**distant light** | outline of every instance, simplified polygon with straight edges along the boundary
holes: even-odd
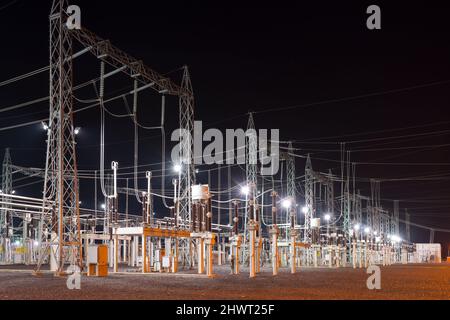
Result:
[[[74,134],[77,135],[80,133],[81,129],[80,127],[76,127],[74,130]]]
[[[42,122],[42,128],[46,131],[48,131],[49,127],[46,122]]]
[[[15,190],[12,190],[11,194],[13,195],[17,192]]]
[[[367,226],[364,230],[364,231],[366,234],[370,233],[370,228],[368,227]]]
[[[198,174],[199,173],[199,169],[195,169],[195,173]]]
[[[18,240],[16,240],[15,243],[16,246],[20,246],[21,242]]]
[[[4,191],[0,190],[0,194],[3,194],[3,192]]]
[[[391,240],[394,242],[400,242],[403,240],[401,238],[395,235],[393,235],[392,237],[391,235]]]
[[[177,173],[180,173],[182,169],[182,166],[178,164],[177,164],[173,166],[173,171]]]
[[[101,204],[101,208],[104,209],[106,208],[106,204]]]
[[[361,225],[357,224],[354,226],[354,230],[356,231],[360,230],[360,226]]]
[[[307,206],[303,206],[302,208],[302,212],[303,214],[307,214],[308,212],[309,211]]]
[[[292,203],[290,199],[284,199],[282,202],[282,206],[287,209],[289,209],[291,207]]]
[[[330,221],[331,217],[331,215],[330,214],[326,214],[324,217],[325,221]]]
[[[376,237],[375,240],[377,243],[381,241],[381,237]]]
[[[244,195],[248,195],[250,192],[250,188],[247,186],[243,186],[241,189],[241,193]]]
[[[379,232],[375,231],[373,233],[376,237],[378,233]]]
[[[39,242],[35,240],[34,242],[34,246],[38,246],[39,244]]]
[[[387,235],[387,239],[391,239],[391,235]]]

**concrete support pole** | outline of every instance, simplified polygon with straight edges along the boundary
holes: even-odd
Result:
[[[344,258],[341,258],[342,262],[341,265],[344,267],[348,266],[347,265],[347,248],[346,246],[342,248],[342,257]]]
[[[256,276],[256,255],[255,251],[256,233],[256,225],[254,221],[250,220],[248,228],[249,229],[250,239],[250,266],[250,278],[252,278]]]
[[[362,241],[359,241],[358,246],[358,260],[359,268],[362,268],[363,256],[363,246]]]
[[[368,268],[368,246],[367,239],[364,243],[364,268]]]
[[[190,239],[188,240],[189,244],[189,266],[191,270],[194,267],[195,263],[195,254],[194,245],[192,239]]]
[[[278,273],[278,230],[276,226],[270,230],[270,234],[272,235],[272,264],[273,274],[275,277]]]
[[[339,267],[337,268],[342,267],[341,259],[342,253],[342,248],[340,244],[339,244],[336,251],[336,266]]]
[[[329,258],[329,268],[332,268],[333,266],[333,258],[334,260],[333,251],[333,247],[330,245],[328,246],[329,250],[328,248]]]
[[[312,250],[313,254],[313,263],[315,268],[319,267],[318,266],[318,257],[317,252],[318,254],[318,248],[314,246]]]
[[[111,240],[108,240],[108,256],[109,268],[114,268],[114,246],[113,239],[109,239]]]
[[[147,273],[147,239],[143,234],[142,239],[142,271],[143,273]]]
[[[57,256],[57,252],[58,248],[55,244],[59,242],[59,240],[58,236],[56,232],[52,231],[51,236],[51,243],[52,243],[50,247],[50,258],[49,256],[50,262],[50,271],[55,272],[57,271],[58,267],[58,263],[56,258]],[[11,248],[10,241],[9,237],[6,242],[8,243],[9,241],[9,248]],[[12,257],[11,250],[9,250],[10,259]]]
[[[218,250],[218,265],[221,266],[222,264],[222,249],[220,241],[220,237],[218,237],[218,246],[217,244]]]
[[[239,254],[241,241],[241,237],[239,235],[235,235],[232,239],[231,249],[232,259],[231,264],[232,262],[232,273],[235,274],[239,274],[240,270],[239,265],[240,267],[239,258]]]
[[[137,252],[138,240],[137,236],[133,236],[132,244],[131,249],[131,259],[130,263],[132,267],[136,267],[137,265],[136,260],[137,262]]]
[[[225,241],[225,237],[222,237],[222,245],[221,243],[222,249],[222,259],[221,259],[223,263],[226,263],[227,261],[226,248]]]
[[[114,265],[113,272],[117,273],[118,271],[119,254],[119,250],[118,245],[119,244],[118,235],[115,235],[113,242],[114,256]]]
[[[172,267],[172,272],[175,273],[178,271],[178,252],[179,240],[176,238],[174,241],[175,243],[173,256]]]
[[[126,239],[122,241],[122,259],[123,263],[127,263],[128,261],[128,240]]]
[[[208,277],[213,277],[213,249],[215,242],[215,238],[214,234],[210,233],[209,233],[206,238],[205,242],[206,246],[206,251],[207,255],[206,260],[206,273]]]
[[[198,259],[198,274],[203,274],[204,272],[204,265],[205,261],[204,256],[204,239],[202,238],[198,238],[197,241]]]
[[[290,260],[291,272],[292,274],[296,273],[296,234],[295,230],[291,230],[291,237],[290,256]]]
[[[355,240],[353,240],[352,245],[352,264],[354,270],[356,267],[356,244]]]

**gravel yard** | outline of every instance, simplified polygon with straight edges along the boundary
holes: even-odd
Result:
[[[294,276],[286,269],[282,269],[277,277],[273,277],[270,269],[264,268],[256,278],[250,280],[245,268],[240,275],[234,276],[229,274],[229,267],[215,267],[216,277],[211,279],[192,271],[175,274],[111,274],[106,278],[90,278],[83,276],[81,282],[81,290],[67,290],[66,279],[47,274],[37,277],[32,275],[31,268],[12,266],[0,266],[0,300],[23,299],[37,299],[64,300],[68,299],[89,300],[131,299],[146,300],[158,299],[167,300],[193,300],[228,299],[245,300],[310,299],[314,300],[329,299],[437,299],[450,300],[450,264],[438,265],[396,265],[388,267],[381,267],[381,290],[367,290],[366,281],[369,276],[364,269],[342,268],[338,269],[318,268],[320,269],[302,268]]]

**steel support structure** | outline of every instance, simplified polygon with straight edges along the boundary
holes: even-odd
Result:
[[[399,201],[395,199],[394,204],[393,217],[392,221],[391,234],[399,236]]]
[[[82,267],[80,223],[79,210],[79,188],[78,184],[74,126],[73,121],[73,104],[72,87],[73,75],[72,58],[72,39],[68,28],[65,23],[68,0],[53,0],[50,17],[50,103],[46,162],[43,199],[43,203],[54,202],[55,206],[53,210],[49,210],[44,206],[41,218],[40,233],[40,247],[39,260],[36,271],[39,272],[47,256],[52,252],[56,263],[56,274],[62,274],[66,263]]]
[[[410,232],[410,215],[407,210],[406,208],[405,211],[405,235],[406,241],[410,242],[411,241]]]
[[[311,219],[313,218],[314,206],[314,174],[312,166],[311,161],[310,155],[308,154],[306,162],[305,171],[305,209],[304,213],[305,215],[304,234],[303,239],[305,243],[311,243],[312,239]]]
[[[3,196],[12,193],[12,165],[10,152],[9,148],[5,149],[5,153],[2,165],[2,174],[1,195],[1,199],[2,203],[7,203],[11,202],[11,198]],[[4,208],[0,212],[0,239],[5,239],[10,237],[12,229],[11,220],[12,222],[12,214],[10,210],[11,206],[7,204],[0,206]]]

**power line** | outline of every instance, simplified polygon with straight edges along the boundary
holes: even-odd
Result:
[[[283,111],[320,105],[349,101],[378,96],[402,92],[410,91],[418,89],[423,88],[441,85],[445,84],[450,83],[450,80],[445,80],[443,81],[439,81],[426,84],[419,85],[397,89],[390,90],[377,92],[368,94],[358,95],[342,98],[332,99],[311,103],[300,105],[296,105],[292,106],[275,108],[269,109],[253,112],[254,114],[258,114],[279,111]]]

